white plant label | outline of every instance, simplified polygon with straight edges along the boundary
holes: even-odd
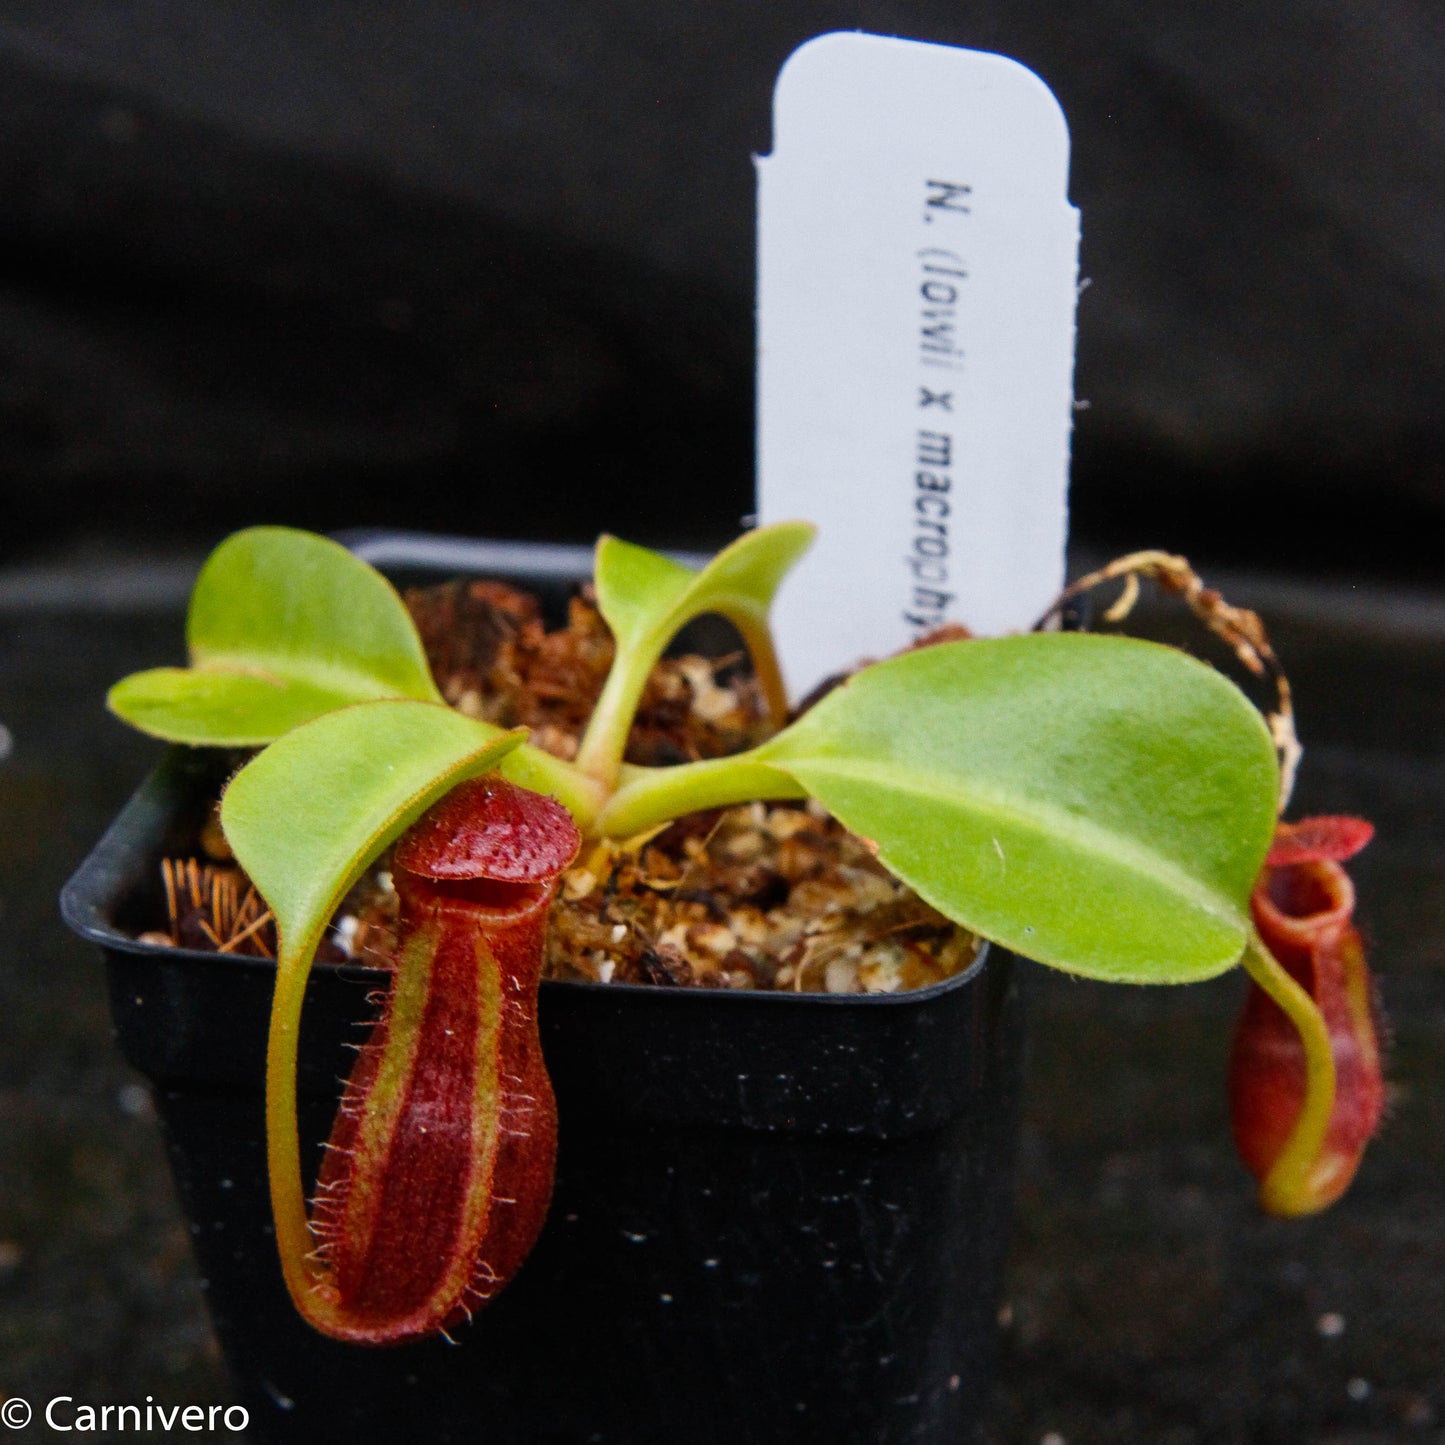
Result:
[[[863,658],[887,655],[943,623],[957,621],[984,635],[1028,628],[1056,594],[1064,578],[1079,220],[1066,195],[1070,138],[1053,93],[1030,70],[999,55],[856,33],[836,33],[806,42],[785,62],[774,92],[774,153],[758,159],[758,510],[760,522],[813,519],[821,535],[779,596],[774,619],[784,666],[795,692]]]

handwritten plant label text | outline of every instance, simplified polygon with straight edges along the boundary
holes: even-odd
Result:
[[[819,37],[794,52],[780,74],[774,99],[774,152],[759,159],[758,512],[764,522],[804,516],[820,523],[820,541],[783,590],[776,619],[785,668],[795,689],[868,656],[889,654],[946,621],[991,634],[1029,626],[1063,582],[1079,215],[1067,202],[1068,135],[1058,104],[1037,76],[1002,56],[847,32]]]

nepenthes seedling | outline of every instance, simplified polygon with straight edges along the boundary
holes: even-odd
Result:
[[[289,529],[255,528],[223,542],[200,574],[187,620],[191,667],[138,673],[112,689],[111,708],[141,729],[184,744],[262,748],[229,782],[220,811],[227,840],[274,915],[280,939],[267,1064],[267,1127],[272,1200],[283,1270],[297,1307],[318,1330],[359,1343],[391,1344],[441,1331],[498,1290],[521,1264],[543,1222],[550,1191],[557,1125],[536,1036],[536,987],[551,884],[584,842],[630,839],[693,811],[756,800],[813,798],[868,844],[885,867],[955,923],[1028,957],[1093,979],[1177,984],[1212,977],[1240,962],[1289,1016],[1288,1089],[1271,1088],[1264,1202],[1281,1213],[1303,1212],[1329,1202],[1314,1167],[1323,1150],[1363,1149],[1363,1132],[1332,1126],[1341,1096],[1362,1077],[1337,1063],[1335,1008],[1273,957],[1250,902],[1274,837],[1281,776],[1274,738],[1249,700],[1218,672],[1175,649],[1117,636],[1053,633],[937,643],[862,668],[791,722],[767,627],[773,594],[813,533],[801,522],[750,532],[696,573],[656,553],[605,536],[596,548],[596,601],[616,643],[615,661],[573,761],[445,705],[404,605],[386,580],[333,542]],[[350,1078],[308,1218],[294,1106],[297,1040],[306,979],[324,932],[348,889],[391,845],[403,919],[386,1009]],[[764,743],[732,756],[657,768],[627,765],[624,746],[648,675],[682,626],[708,612],[730,620],[747,646],[775,728]],[[1247,1021],[1236,1087],[1253,1092]]]

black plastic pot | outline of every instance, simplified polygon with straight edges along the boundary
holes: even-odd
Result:
[[[1008,1216],[1022,1038],[1012,959],[995,949],[962,977],[905,995],[827,996],[545,982],[540,1007],[542,1041],[558,1099],[561,1137],[555,1197],[543,1236],[516,1280],[449,1344],[445,1340],[381,1351],[342,1346],[313,1333],[291,1310],[275,1254],[267,1196],[261,1085],[273,969],[267,962],[145,946],[130,936],[157,902],[159,857],[187,846],[225,765],[216,754],[174,749],[66,887],[61,909],[72,928],[104,949],[116,1032],[127,1059],[150,1079],[218,1333],[257,1441],[396,1441],[640,1445],[766,1445],[770,1442],[966,1442],[988,1403]],[[299,1080],[302,1133],[318,1159],[368,997],[384,978],[355,966],[319,967],[307,991]],[[577,563],[563,552],[546,569],[446,552],[443,568],[492,571],[544,586]],[[432,559],[375,539],[357,548],[395,571],[418,575],[447,543],[425,542]]]

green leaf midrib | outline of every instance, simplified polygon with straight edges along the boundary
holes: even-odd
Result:
[[[1117,832],[1052,803],[1031,799],[1026,810],[1000,796],[998,790],[985,785],[968,789],[936,784],[924,788],[894,765],[853,763],[833,758],[770,756],[767,761],[797,775],[811,790],[822,795],[813,780],[828,777],[885,788],[907,800],[951,804],[984,820],[996,819],[1016,829],[1053,842],[1065,839],[1107,846],[1082,848],[1090,857],[1102,856],[1145,878],[1230,927],[1243,930],[1246,926],[1242,911],[1232,903],[1227,894],[1199,880],[1181,866]],[[880,855],[885,858],[900,851],[880,840]]]
[[[404,691],[394,682],[368,670],[333,661],[323,661],[301,654],[267,654],[264,662],[251,655],[194,648],[190,670],[201,673],[248,676],[280,687],[296,685],[364,700],[407,699],[434,702],[442,700],[434,685],[424,690]]]

